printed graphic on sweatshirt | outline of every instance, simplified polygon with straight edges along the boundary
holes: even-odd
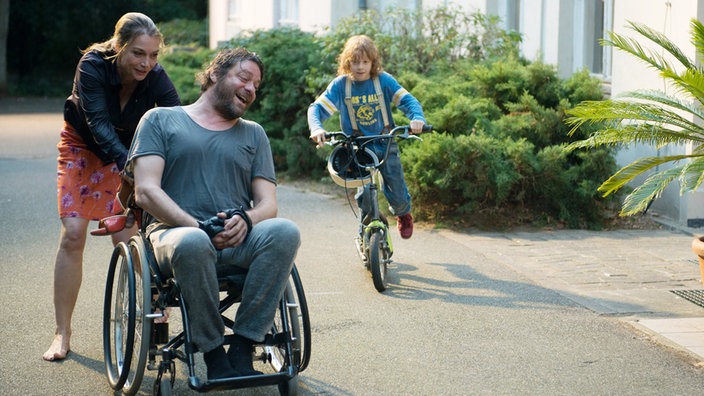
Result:
[[[378,117],[380,110],[380,105],[378,100],[378,96],[375,92],[374,94],[355,96],[350,97],[352,105],[355,109],[355,113],[357,122],[360,126],[368,127],[369,126],[375,125],[379,122]]]

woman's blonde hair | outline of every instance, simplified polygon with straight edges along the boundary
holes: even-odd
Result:
[[[135,12],[131,12],[123,15],[116,23],[113,36],[104,42],[94,43],[81,52],[85,53],[96,50],[104,54],[106,59],[115,58],[140,35],[145,34],[149,36],[158,38],[160,42],[160,47],[164,45],[164,41],[163,36],[154,22],[147,16],[141,13]]]
[[[349,38],[345,44],[344,48],[339,57],[339,64],[337,72],[338,76],[351,74],[351,63],[364,55],[371,61],[372,65],[370,73],[371,78],[377,77],[383,70],[381,63],[381,58],[376,46],[371,38],[365,35],[357,35]]]

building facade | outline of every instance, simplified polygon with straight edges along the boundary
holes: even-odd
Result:
[[[327,26],[334,26],[338,20],[366,9],[384,10],[390,7],[402,7],[414,9],[432,8],[440,6],[458,6],[469,12],[480,12],[499,16],[505,28],[514,30],[522,34],[521,52],[527,58],[555,65],[560,76],[567,77],[576,71],[586,69],[603,80],[606,94],[616,97],[621,93],[641,89],[669,90],[656,72],[629,55],[600,45],[600,40],[610,31],[630,37],[637,37],[627,27],[629,21],[643,23],[663,33],[672,40],[693,60],[696,56],[694,47],[690,40],[690,19],[704,20],[704,0],[426,0],[260,0],[256,2],[241,0],[209,0],[210,45],[213,49],[220,43],[249,30],[277,28],[284,26],[295,26],[305,31],[320,32]],[[704,226],[704,190],[679,195],[679,186],[672,186],[652,205],[651,210],[680,224],[695,227]],[[692,151],[692,147],[669,147],[658,149],[647,146],[636,146],[621,150],[617,156],[618,163],[623,166],[642,156],[679,154]]]

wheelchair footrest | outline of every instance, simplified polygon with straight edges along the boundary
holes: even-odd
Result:
[[[260,374],[251,376],[247,376],[209,380],[202,383],[198,377],[189,377],[189,387],[199,392],[218,390],[224,390],[262,386],[275,385],[288,381],[296,375],[296,373],[284,372],[269,374]]]

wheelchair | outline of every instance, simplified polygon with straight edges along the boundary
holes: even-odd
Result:
[[[157,371],[152,390],[153,395],[172,395],[176,374],[175,363],[182,360],[188,367],[188,387],[199,392],[273,385],[277,385],[280,395],[296,395],[298,388],[298,374],[308,367],[311,350],[311,331],[305,294],[295,263],[280,302],[271,329],[262,343],[255,344],[252,361],[260,361],[268,367],[263,374],[231,378],[208,380],[202,369],[198,372],[195,357],[197,349],[191,340],[188,310],[175,279],[163,277],[156,262],[150,242],[142,229],[126,243],[121,242],[114,248],[109,265],[104,301],[103,322],[103,339],[105,368],[108,381],[116,394],[132,395],[138,393],[146,370]],[[231,329],[235,322],[223,314],[240,301],[246,273],[242,271],[219,276],[221,300],[219,309],[226,327]],[[168,322],[158,321],[172,307],[180,309],[183,331],[171,338],[168,333]],[[230,345],[233,334],[225,334],[225,345]]]

